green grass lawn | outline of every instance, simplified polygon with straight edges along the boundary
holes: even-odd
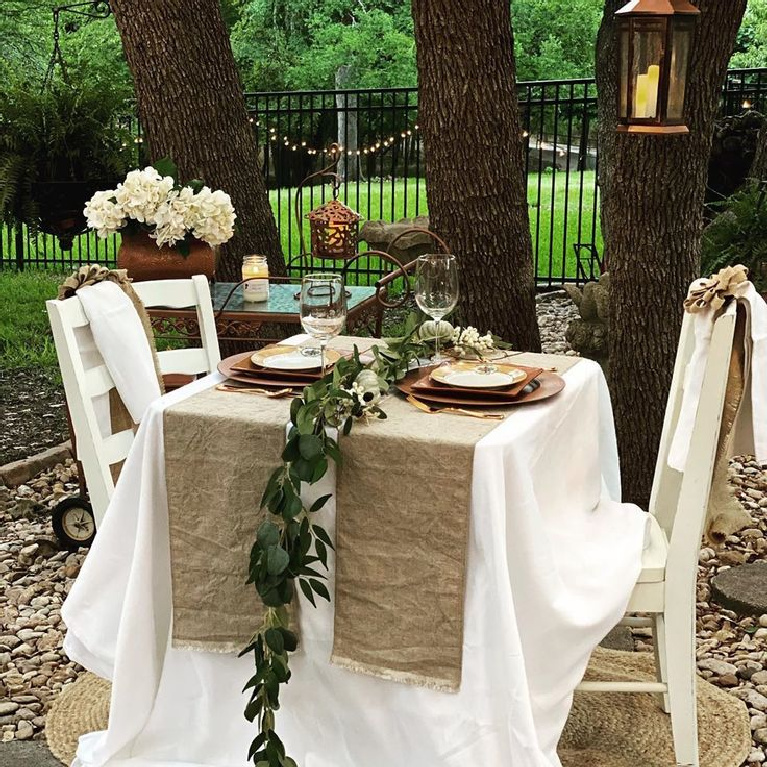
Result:
[[[39,365],[47,367],[56,365],[57,361],[44,301],[56,297],[57,287],[63,278],[63,274],[50,271],[26,271],[22,272],[0,271],[0,369]]]
[[[529,177],[528,186],[529,213],[534,253],[538,253],[537,276],[547,279],[551,275],[555,284],[559,276],[576,278],[576,260],[573,243],[594,243],[601,255],[603,247],[598,215],[592,232],[594,204],[595,171],[571,172],[568,180],[566,174],[561,172],[543,172],[539,180],[537,175]],[[387,180],[382,186],[377,182],[361,183],[359,189],[351,184],[347,195],[341,190],[340,199],[362,215],[364,219],[379,219],[394,220],[428,213],[425,182]],[[282,189],[269,191],[271,204],[280,229],[283,251],[295,255],[300,252],[299,230],[295,217],[295,189]],[[316,192],[313,202],[305,189],[301,202],[302,215],[321,203],[321,196]],[[304,234],[308,247],[308,222],[304,223]],[[582,210],[580,230],[579,225],[579,210]],[[581,197],[581,176],[583,192]]]

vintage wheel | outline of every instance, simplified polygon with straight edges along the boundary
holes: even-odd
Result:
[[[89,547],[93,541],[96,531],[95,521],[91,504],[80,496],[66,499],[57,504],[52,511],[52,523],[54,532],[62,546],[69,550],[76,550],[82,547]]]

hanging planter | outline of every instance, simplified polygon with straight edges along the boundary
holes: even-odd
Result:
[[[71,251],[73,238],[87,230],[87,222],[83,211],[85,204],[95,191],[110,182],[76,181],[50,181],[33,183],[32,194],[38,213],[37,228],[41,231],[56,236],[63,251]]]

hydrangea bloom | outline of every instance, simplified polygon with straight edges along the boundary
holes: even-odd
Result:
[[[207,185],[195,195],[192,204],[194,211],[193,235],[213,246],[225,243],[233,236],[236,215],[231,200],[230,195],[220,190],[212,191]]]
[[[196,213],[193,201],[194,193],[190,187],[185,187],[180,190],[173,190],[167,195],[167,199],[160,205],[155,214],[154,218],[156,229],[150,236],[156,240],[159,247],[166,244],[173,245],[184,238],[189,230],[193,228],[196,222]]]
[[[117,231],[126,225],[126,218],[122,208],[114,200],[115,190],[110,190],[96,192],[86,205],[84,211],[89,227],[96,230],[98,237],[105,238]]]
[[[149,166],[143,170],[133,170],[128,173],[124,182],[118,185],[115,195],[117,204],[121,206],[127,217],[151,226],[155,223],[155,217],[159,208],[167,199],[174,185],[174,180],[170,176],[162,177],[153,167]]]

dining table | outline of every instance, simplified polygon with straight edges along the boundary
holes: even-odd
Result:
[[[276,728],[299,767],[403,767],[559,767],[557,744],[592,651],[623,615],[640,569],[648,517],[637,506],[621,503],[619,466],[609,393],[601,367],[590,360],[554,355],[531,355],[536,364],[560,373],[565,387],[550,399],[503,409],[504,418],[487,423],[455,413],[430,413],[411,406],[394,390],[379,405],[398,417],[397,429],[374,420],[340,439],[342,455],[357,438],[361,445],[385,443],[439,457],[468,421],[480,428],[465,471],[456,479],[467,487],[467,532],[450,555],[465,562],[465,583],[460,584],[460,627],[444,622],[460,661],[456,685],[422,684],[333,662],[337,575],[345,552],[329,552],[327,585],[332,599],[313,606],[299,593],[295,607],[301,642],[290,661],[292,677],[281,693]],[[253,672],[252,656],[238,657],[237,649],[177,642],[179,572],[204,589],[222,577],[220,564],[232,551],[205,548],[207,530],[214,530],[247,552],[256,530],[261,486],[252,488],[253,509],[238,509],[232,500],[249,481],[253,465],[280,465],[279,447],[266,434],[267,423],[288,425],[291,400],[217,389],[225,377],[216,372],[157,399],[142,420],[103,523],[61,612],[67,629],[64,648],[69,657],[112,683],[109,728],[81,736],[73,767],[244,767],[256,726],[245,721],[243,687]],[[378,498],[352,496],[376,533],[365,545],[381,544],[380,565],[395,588],[409,562],[386,560],[390,547]],[[381,492],[395,494],[416,476],[394,450],[389,465],[367,466],[362,448],[345,472],[382,473]],[[340,472],[332,463],[325,477],[303,490],[305,502],[334,493],[314,519],[337,539],[336,491]],[[426,474],[419,489],[426,530],[418,545],[425,556],[441,546],[428,498],[444,501],[442,484]],[[170,479],[185,455],[195,470],[184,489],[186,498],[202,498],[206,516],[197,516],[177,503],[178,481]],[[182,445],[168,443],[167,428],[189,426],[193,417],[207,426]],[[338,337],[330,345],[342,351],[371,346],[371,339]],[[197,617],[194,603],[185,605],[183,620],[193,634]],[[230,437],[237,429],[248,430],[248,448]],[[430,598],[439,601],[444,583],[428,583]],[[225,487],[237,483],[219,499],[210,487]],[[199,602],[199,616],[220,606]],[[242,601],[239,618],[249,618],[249,603]],[[184,543],[189,559],[171,556]],[[296,336],[283,343],[302,344],[306,336]]]

